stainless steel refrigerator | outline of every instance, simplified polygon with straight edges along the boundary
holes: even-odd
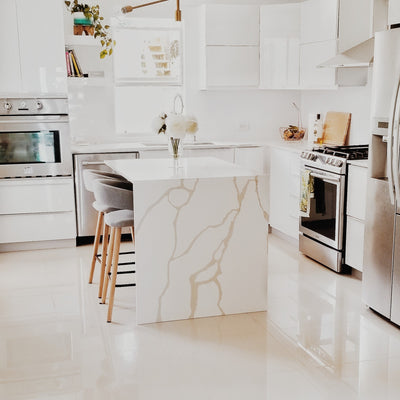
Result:
[[[372,88],[372,102],[371,106],[372,128],[370,139],[367,198],[364,251],[363,281],[363,300],[369,307],[400,326],[400,176],[399,172],[400,144],[399,131],[400,109],[400,29],[394,29],[375,34],[375,43]]]

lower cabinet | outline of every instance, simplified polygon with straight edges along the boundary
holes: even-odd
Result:
[[[76,235],[74,193],[73,178],[45,178],[13,179],[0,181],[0,196],[2,200],[0,206],[0,243],[5,250],[7,244],[75,239]]]
[[[299,226],[299,204],[300,182],[300,155],[297,151],[286,150],[275,148],[271,148],[270,155],[270,226],[288,236],[298,240]]]
[[[363,269],[364,232],[364,223],[366,207],[367,167],[349,164],[348,169],[347,194],[346,215],[346,226],[345,263],[355,269],[362,271]]]

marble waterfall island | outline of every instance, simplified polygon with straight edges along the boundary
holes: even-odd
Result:
[[[268,216],[266,211],[266,200],[267,194],[266,177],[234,164],[214,158],[182,158],[179,169],[172,159],[137,159],[105,161],[107,165],[133,183],[135,226],[137,283],[136,292],[136,318],[138,324],[211,316],[260,311],[266,310],[267,292],[267,254]]]

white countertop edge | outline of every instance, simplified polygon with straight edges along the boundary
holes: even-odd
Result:
[[[174,159],[170,158],[148,159],[105,160],[105,164],[129,181],[137,183],[141,182],[173,180],[210,179],[222,179],[240,177],[253,178],[257,176],[266,176],[253,170],[212,157],[198,157],[194,158],[182,158],[179,162],[182,167],[175,169]]]

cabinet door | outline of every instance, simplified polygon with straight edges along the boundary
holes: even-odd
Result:
[[[344,51],[366,40],[372,36],[373,4],[374,0],[340,0],[340,7],[339,30],[338,28],[339,35],[338,52]],[[355,30],[355,20],[357,23],[357,27]]]
[[[63,15],[62,12],[63,2],[51,0],[17,0],[17,7],[19,38],[21,63],[22,85],[23,91],[29,93],[44,93],[67,94],[66,67],[64,45]]]
[[[302,44],[300,46],[300,86],[305,89],[310,88],[310,89],[315,88],[315,89],[322,88],[334,88],[336,83],[336,72],[335,68],[319,68],[318,65],[336,55],[336,51],[337,43],[335,39],[330,41]]]
[[[347,215],[346,238],[346,251],[345,260],[346,264],[360,271],[364,270],[363,269],[363,261],[364,239],[364,223],[361,221],[353,218]]]
[[[186,157],[214,157],[219,159],[225,161],[232,163],[234,162],[234,149],[191,149],[185,150],[184,148],[183,152],[183,156]]]
[[[234,162],[242,167],[251,169],[255,171],[260,174],[264,174],[266,172],[264,166],[264,148],[260,147],[256,147],[252,148],[235,148],[235,158]]]
[[[270,5],[262,6],[260,10],[260,34],[261,38],[260,59],[260,86],[264,88],[277,89],[298,87],[299,83],[299,49],[300,27],[300,4],[281,4],[279,5]]]
[[[337,38],[338,10],[338,0],[308,0],[301,3],[301,43],[309,43],[319,41],[325,41],[332,40]]]
[[[366,207],[366,198],[367,194],[366,190],[367,182],[367,168],[362,167],[353,165],[349,165],[348,168],[347,196],[347,209],[346,214],[363,221],[365,219]]]
[[[388,11],[388,23],[389,25],[398,24],[400,23],[400,2],[397,0],[389,0]]]
[[[259,84],[259,47],[253,46],[207,46],[206,51],[206,87],[215,86],[232,86],[257,87]]]
[[[204,5],[203,8],[205,23],[206,45],[251,45],[258,46],[259,42],[259,6],[235,5],[226,5],[220,4],[218,5]]]
[[[1,56],[0,69],[0,91],[4,93],[20,93],[22,88],[20,69],[19,49],[18,36],[18,26],[15,0],[2,0],[0,3],[0,52]]]
[[[271,149],[271,156],[270,194],[270,225],[274,228],[295,239],[298,240],[298,219],[299,197],[299,154],[277,149]]]

